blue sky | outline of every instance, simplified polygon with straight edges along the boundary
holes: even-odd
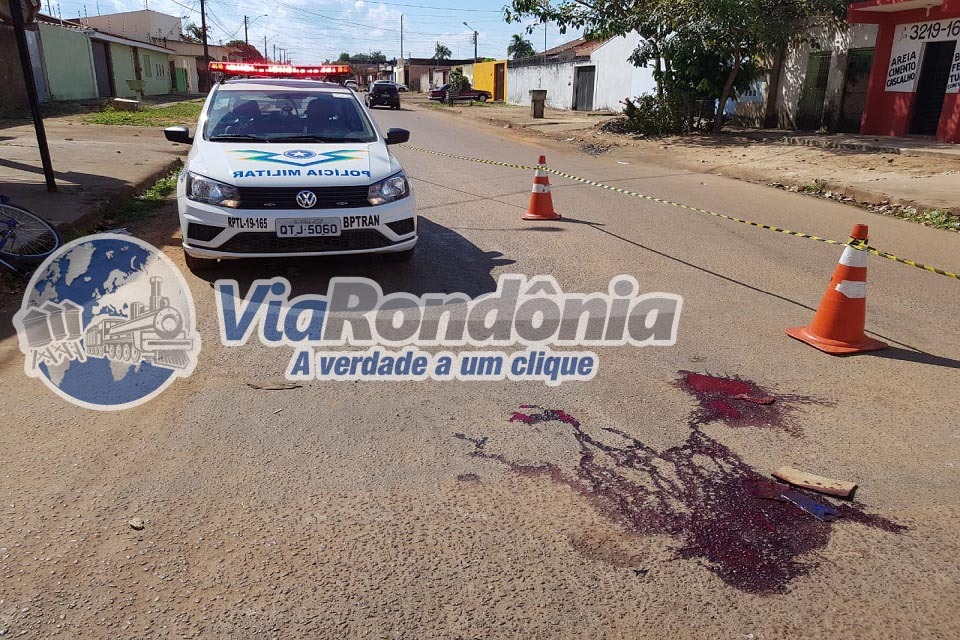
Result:
[[[454,58],[473,57],[472,30],[464,26],[464,21],[479,32],[479,56],[501,58],[506,56],[506,48],[512,34],[522,33],[526,24],[504,23],[502,9],[507,0],[301,0],[270,0],[246,3],[227,0],[206,0],[207,16],[213,43],[243,37],[243,15],[256,16],[268,14],[252,23],[249,30],[250,42],[262,50],[264,34],[271,53],[274,44],[285,49],[294,62],[313,63],[336,58],[341,51],[364,52],[380,50],[390,58],[400,55],[400,15],[404,15],[404,52],[407,57],[431,57],[437,40],[451,48]],[[144,9],[144,0],[44,0],[43,12],[56,14],[58,4],[63,17],[104,14]],[[149,9],[185,18],[185,22],[200,23],[199,0],[148,0]],[[555,26],[547,25],[548,47],[576,38],[579,33],[560,34]],[[537,24],[534,32],[527,36],[538,51],[543,50],[544,28]]]

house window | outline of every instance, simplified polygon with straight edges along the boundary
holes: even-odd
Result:
[[[153,76],[154,70],[150,56],[146,54],[143,54],[143,66],[146,78],[152,78]]]

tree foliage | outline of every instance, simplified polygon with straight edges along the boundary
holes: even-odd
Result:
[[[535,55],[536,52],[531,42],[520,34],[514,34],[512,37],[507,49],[507,54],[514,59],[529,57]]]
[[[554,5],[540,0],[513,0],[505,10],[507,22],[517,21],[530,16],[557,24],[562,33],[570,29],[583,29],[587,37],[602,38],[624,35],[636,31],[641,37],[641,43],[630,59],[637,65],[653,64],[660,99],[666,92],[681,93],[686,100],[718,99],[721,108],[717,109],[713,130],[719,132],[722,121],[723,105],[751,82],[775,54],[786,47],[808,39],[807,28],[819,22],[839,23],[846,10],[847,0],[562,0]]]
[[[435,52],[433,58],[438,61],[447,59],[451,59],[452,54],[451,50],[444,43],[436,42]]]
[[[265,60],[263,54],[254,46],[247,43],[242,40],[233,40],[226,43],[225,46],[234,49],[240,54],[242,61],[247,62],[261,62]]]
[[[381,64],[387,61],[386,55],[379,50],[368,53],[356,53],[352,54],[347,52],[343,52],[339,55],[338,62],[360,64]]]
[[[193,23],[188,23],[184,28],[184,33],[181,34],[181,40],[185,42],[198,43],[196,44],[202,43],[204,31],[202,27]],[[207,39],[210,40],[210,29],[208,26],[206,30],[207,34]]]

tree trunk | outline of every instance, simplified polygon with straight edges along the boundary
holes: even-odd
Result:
[[[658,42],[653,39],[648,40],[652,45],[655,58],[655,65],[654,76],[656,83],[656,88],[658,99],[662,104],[664,96],[663,79],[663,61],[661,57],[661,53]]]
[[[738,54],[734,60],[734,65],[727,79],[720,97],[719,104],[715,116],[712,129],[712,134],[717,135],[721,133],[726,101],[727,101],[731,93],[741,66],[741,60]]]

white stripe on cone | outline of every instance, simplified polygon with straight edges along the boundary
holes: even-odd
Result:
[[[868,258],[866,252],[857,250],[850,247],[846,247],[839,261],[841,265],[858,268],[866,268],[868,265]]]
[[[835,286],[835,290],[839,292],[848,298],[866,298],[866,282],[860,281],[854,281],[844,280]]]
[[[541,168],[537,168],[535,172],[535,177],[541,177],[539,178],[547,177],[547,173],[542,169]]]
[[[545,185],[537,184],[533,184],[532,193],[550,193],[550,185]]]

